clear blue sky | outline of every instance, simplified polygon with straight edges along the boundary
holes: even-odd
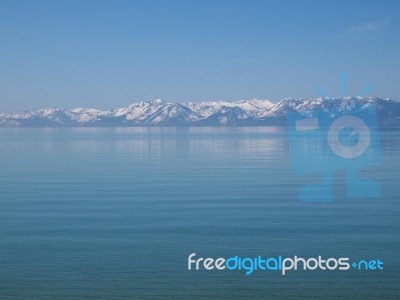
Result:
[[[341,73],[348,73],[348,94],[354,94],[364,85],[371,84],[373,88],[371,95],[400,99],[399,81],[400,77],[400,1],[236,1],[232,0],[140,1],[62,0],[42,1],[0,0],[0,112],[47,107],[118,107],[149,98],[161,98],[173,102],[226,99],[231,100],[254,98],[277,100],[286,97],[319,96],[315,87],[320,84],[334,96],[340,95],[339,77]]]

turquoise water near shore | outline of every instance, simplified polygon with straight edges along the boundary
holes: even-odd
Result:
[[[271,299],[400,299],[400,214],[399,189],[400,161],[400,132],[381,132],[382,165],[365,170],[363,176],[379,181],[383,189],[381,198],[346,198],[345,193],[345,172],[335,174],[333,203],[299,203],[296,197],[298,189],[314,177],[292,175],[287,137],[284,129],[269,127],[243,128],[106,128],[0,129],[0,299],[191,299],[213,298],[222,299],[260,298]],[[355,259],[380,259],[384,261],[384,271],[294,271],[282,276],[279,272],[259,271],[247,276],[242,271],[187,271],[187,257],[192,251],[203,257],[256,256],[304,256],[349,257]]]

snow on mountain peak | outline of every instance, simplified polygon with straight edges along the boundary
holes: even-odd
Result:
[[[400,103],[387,99],[383,100],[379,98],[354,96],[355,97],[333,98],[322,97],[316,98],[286,98],[276,103],[267,100],[253,99],[234,101],[212,101],[179,103],[170,103],[160,99],[151,99],[113,110],[103,110],[92,108],[77,108],[69,110],[53,108],[43,109],[31,112],[19,112],[8,114],[0,114],[0,126],[137,126],[218,126],[222,125],[231,126],[284,124],[284,119],[288,113],[295,111],[305,113],[318,109],[327,111],[337,109],[350,111],[356,109],[369,109],[374,103],[377,109],[390,115],[390,120],[384,124],[396,124],[400,122]]]

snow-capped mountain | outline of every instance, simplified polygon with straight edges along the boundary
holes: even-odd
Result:
[[[286,116],[291,112],[307,113],[317,110],[328,112],[333,111],[353,111],[367,109],[372,106],[376,107],[380,125],[384,127],[400,127],[400,103],[392,100],[372,97],[346,97],[344,98],[306,98],[302,99],[288,98],[275,103],[268,100],[249,99],[251,100],[189,103],[169,103],[160,99],[150,100],[133,104],[123,108],[108,110],[101,110],[92,108],[58,109],[49,108],[30,112],[26,111],[7,114],[0,114],[0,126],[7,127],[43,127],[116,126],[244,126],[284,125]]]

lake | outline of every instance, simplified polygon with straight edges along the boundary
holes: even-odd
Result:
[[[400,205],[399,198],[400,154],[400,132],[385,131],[380,133],[382,164],[366,170],[362,175],[381,183],[382,196],[374,198],[347,198],[345,171],[334,173],[333,202],[298,202],[297,195],[300,186],[313,180],[312,176],[292,174],[287,135],[283,128],[267,127],[251,127],[233,128],[216,127],[212,128],[88,128],[0,129],[0,299],[236,299],[248,298],[263,299],[400,299]],[[200,257],[258,256],[349,257],[353,259],[381,259],[384,263],[384,271],[292,271],[284,276],[274,271],[257,271],[247,277],[243,271],[187,271],[187,257],[193,251]]]

